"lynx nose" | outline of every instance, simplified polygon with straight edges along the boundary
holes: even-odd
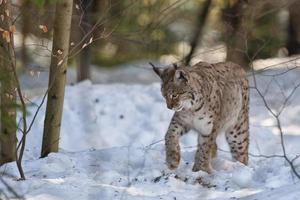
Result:
[[[172,101],[168,100],[166,101],[167,107],[168,109],[172,109],[173,108],[173,104]]]

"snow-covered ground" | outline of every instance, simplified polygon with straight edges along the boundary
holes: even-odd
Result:
[[[39,159],[45,106],[40,113],[29,135],[24,160],[24,168],[27,180],[18,182],[15,178],[4,176],[5,181],[21,195],[27,199],[42,200],[95,199],[107,200],[116,199],[133,200],[138,199],[155,200],[159,199],[174,200],[187,200],[212,199],[216,200],[237,199],[252,200],[256,199],[289,200],[299,199],[300,193],[300,183],[293,174],[287,162],[278,157],[264,158],[256,155],[282,155],[282,151],[275,121],[265,108],[264,104],[255,91],[251,89],[250,122],[250,150],[251,154],[249,166],[245,166],[232,160],[223,134],[218,139],[218,156],[213,162],[214,172],[210,175],[203,172],[192,172],[192,168],[196,142],[196,134],[192,132],[181,139],[182,159],[179,168],[173,171],[168,170],[165,164],[165,152],[163,139],[173,112],[168,110],[160,93],[160,86],[158,82],[147,85],[130,85],[118,84],[94,85],[89,81],[67,87],[60,142],[60,152],[50,154],[47,158]],[[273,110],[278,110],[299,80],[300,73],[298,69],[279,75],[274,79],[271,74],[280,74],[287,69],[279,69],[266,72],[257,76],[259,86]],[[296,91],[287,105],[280,118],[285,136],[286,151],[292,158],[300,152],[299,146],[300,142],[300,92]],[[18,178],[18,173],[14,162],[0,168],[0,171]],[[32,104],[29,108],[31,115],[27,118],[30,122],[37,105]],[[296,168],[300,173],[300,160],[294,164]],[[39,103],[42,98],[36,98],[34,102]],[[2,183],[0,189],[6,188]]]

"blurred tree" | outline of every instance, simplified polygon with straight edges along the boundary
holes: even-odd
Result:
[[[8,0],[6,1],[0,1],[0,14],[1,12],[0,29],[1,34],[0,37],[0,101],[0,165],[7,162],[14,161],[16,158],[16,97],[15,89],[16,87],[15,79],[13,71],[15,66],[13,32],[15,32],[15,28],[12,24],[10,15],[11,10],[10,6],[12,2]]]
[[[300,53],[300,0],[296,0],[295,2],[290,5],[288,9],[289,11],[289,16],[288,33],[287,50],[288,48],[289,55],[298,54]]]
[[[253,59],[264,58],[268,58],[276,55],[279,49],[282,45],[284,41],[283,38],[278,15],[281,5],[276,1],[267,0],[263,1],[255,0],[251,1],[241,0],[226,0],[225,8],[222,11],[222,17],[225,28],[223,32],[223,38],[227,47],[227,60],[232,61],[241,65],[247,70],[249,69],[248,63]]]
[[[30,31],[29,28],[30,17],[31,13],[29,11],[31,8],[31,4],[30,0],[24,0],[22,1],[21,10],[21,16],[22,24],[21,28],[22,36],[21,56],[22,65],[26,68],[29,63],[29,58],[26,46],[26,39]]]
[[[193,1],[180,1],[166,0],[162,1],[154,0],[134,0],[105,0],[101,6],[101,26],[100,33],[104,39],[94,45],[92,56],[92,61],[97,64],[109,66],[141,59],[159,59],[160,56],[164,54],[173,54],[176,50],[176,45],[184,39],[172,29],[183,28],[175,23],[180,19],[190,18],[195,13],[190,10],[197,11],[197,8],[183,6],[189,2],[195,2]],[[100,5],[99,0],[96,5]],[[191,11],[187,15],[187,10]]]
[[[224,35],[227,48],[227,55],[226,60],[234,62],[240,65],[246,69],[248,69],[248,60],[245,53],[246,50],[245,45],[245,33],[246,31],[242,25],[242,23],[245,11],[243,9],[244,4],[245,4],[244,0],[238,0],[234,1],[226,0],[225,7],[222,11],[222,19],[223,21],[225,26],[223,35]]]
[[[203,4],[204,5],[201,5],[199,10],[197,20],[196,27],[193,38],[191,40],[191,44],[190,42],[191,49],[187,55],[185,59],[185,65],[189,65],[193,55],[198,45],[199,40],[201,39],[203,28],[205,25],[209,13],[211,2],[211,0],[205,0]]]
[[[80,42],[79,40],[83,39],[90,30],[91,32],[92,26],[92,18],[91,13],[92,15],[92,9],[94,6],[94,0],[79,0],[80,5],[82,5],[80,18],[76,18],[78,22],[75,27],[77,27],[77,31],[79,38],[78,42]],[[77,61],[77,80],[78,82],[82,81],[86,79],[90,79],[90,70],[91,52],[90,45],[88,45],[83,49],[81,50],[78,56]],[[82,42],[87,43],[88,43],[90,39],[92,34],[89,34],[89,37]]]
[[[245,19],[245,26],[247,30],[248,35],[247,39],[247,43],[248,47],[247,52],[251,59],[266,58],[273,57],[277,55],[278,51],[284,44],[284,36],[282,27],[280,24],[279,10],[280,11],[284,2],[270,0],[262,1],[257,1],[250,1],[247,7],[247,13]],[[272,37],[269,36],[272,35]]]
[[[54,15],[54,0],[20,0],[21,5],[20,6],[20,13],[18,13],[20,17],[21,45],[20,52],[17,51],[17,55],[20,55],[20,58],[22,66],[27,67],[34,60],[35,60],[32,56],[32,52],[34,48],[37,49],[42,49],[45,44],[33,46],[32,41],[29,48],[26,43],[27,38],[34,41],[38,39],[36,38],[43,39],[45,38],[50,39],[52,35],[51,36],[52,31]]]
[[[42,146],[41,157],[45,157],[51,152],[57,152],[59,143],[60,129],[62,116],[64,97],[65,88],[65,84],[67,69],[67,63],[69,51],[69,46],[71,23],[72,14],[73,0],[60,0],[56,2],[56,10],[54,23],[53,44],[51,61],[48,87],[49,87],[47,103],[44,126],[43,141]]]

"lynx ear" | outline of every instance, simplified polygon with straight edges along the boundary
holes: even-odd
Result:
[[[176,70],[175,74],[175,78],[178,80],[184,81],[188,82],[188,77],[187,73],[183,70]]]
[[[149,64],[151,65],[154,72],[161,78],[163,71],[163,70],[157,67],[152,63],[150,62]]]
[[[178,68],[178,67],[177,63],[173,63],[173,66],[176,71]]]

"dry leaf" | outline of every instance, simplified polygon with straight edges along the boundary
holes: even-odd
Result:
[[[4,31],[2,34],[2,37],[7,41],[5,42],[10,43],[10,33],[8,31]]]
[[[93,41],[93,37],[91,37],[89,41],[89,43],[90,45]]]
[[[5,12],[8,17],[10,16],[10,13],[8,9],[6,9]]]
[[[58,66],[60,66],[63,62],[63,60],[60,60],[57,65]]]
[[[15,112],[14,111],[10,111],[8,112],[9,116],[14,116],[15,114]]]
[[[39,28],[45,33],[49,32],[48,31],[48,30],[47,26],[43,25],[39,25]]]
[[[84,45],[83,43],[82,49],[83,49],[87,46],[86,42]]]
[[[58,51],[57,49],[57,53],[61,55],[63,54],[63,51],[59,49]]]
[[[12,94],[6,93],[6,95],[5,93],[6,97],[10,99],[11,100],[12,100],[14,96]]]
[[[16,28],[15,25],[11,25],[9,28],[9,31],[12,33],[16,32]]]

